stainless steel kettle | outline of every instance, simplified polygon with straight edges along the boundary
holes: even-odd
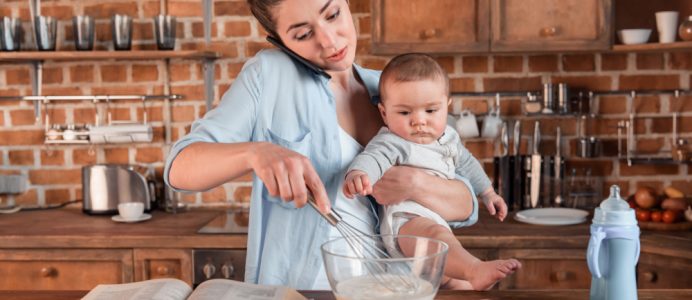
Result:
[[[140,202],[144,203],[145,211],[150,211],[155,200],[156,190],[155,182],[147,180],[146,175],[146,170],[140,167],[129,165],[103,164],[85,166],[82,169],[82,174],[83,212],[87,214],[116,214],[118,204],[128,202]]]

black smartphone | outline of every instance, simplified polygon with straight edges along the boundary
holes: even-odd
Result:
[[[281,50],[314,72],[319,75],[325,76],[326,78],[331,79],[331,76],[322,69],[313,63],[300,56],[296,53],[290,49],[285,46],[282,42],[275,38],[271,36],[267,36],[267,41],[268,41]]]

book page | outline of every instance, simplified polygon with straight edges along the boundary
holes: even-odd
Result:
[[[230,300],[234,299],[253,300],[273,300],[277,299],[288,300],[296,300],[307,299],[296,291],[287,287],[277,286],[266,286],[225,279],[215,279],[206,281],[199,285],[190,296],[188,300]]]
[[[192,290],[185,282],[177,279],[167,278],[169,279],[155,279],[131,283],[117,284],[101,284],[89,292],[82,300],[161,300],[185,300]]]

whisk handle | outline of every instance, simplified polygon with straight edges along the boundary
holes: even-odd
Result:
[[[313,193],[308,192],[307,198],[310,205],[323,217],[333,226],[336,226],[341,220],[342,219],[340,215],[333,210],[332,211],[331,209],[329,213],[322,213],[317,206],[316,202],[312,194]]]

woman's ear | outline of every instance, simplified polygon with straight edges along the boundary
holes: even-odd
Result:
[[[380,112],[381,116],[382,119],[385,125],[387,125],[386,111],[381,101],[379,104],[378,102],[378,108]]]

